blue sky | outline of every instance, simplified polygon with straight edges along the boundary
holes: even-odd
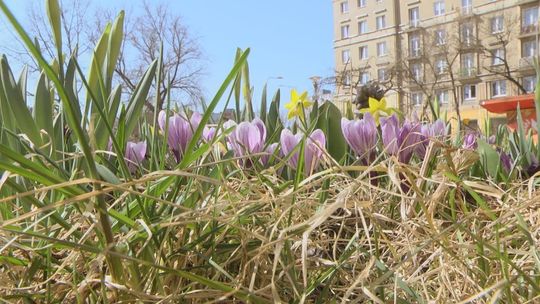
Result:
[[[269,93],[280,87],[285,94],[282,98],[287,99],[291,88],[311,91],[312,84],[308,77],[316,75],[326,77],[332,76],[334,63],[332,47],[333,36],[332,29],[332,12],[331,1],[325,0],[231,0],[227,1],[211,0],[182,0],[168,2],[170,9],[181,16],[193,36],[197,37],[203,50],[205,73],[202,78],[202,83],[207,99],[211,98],[231,68],[236,48],[252,48],[249,60],[251,76],[251,83],[255,87],[254,100],[259,100],[263,84],[268,81]],[[112,1],[96,0],[90,2],[97,7],[113,7],[119,9],[128,7],[128,12],[139,8],[132,3],[139,1],[116,0]],[[30,2],[40,0],[8,0],[7,4],[22,21],[26,15],[26,9]],[[4,20],[0,25],[2,40],[10,38],[5,33],[6,24]],[[274,79],[280,76],[284,79]]]

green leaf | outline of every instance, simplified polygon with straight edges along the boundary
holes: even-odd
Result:
[[[319,103],[316,99],[313,104],[311,108],[310,117],[310,121],[313,125],[314,122],[315,124],[319,117]]]
[[[486,170],[490,177],[497,178],[497,173],[500,167],[500,157],[496,150],[483,140],[478,138],[478,151],[480,158],[485,171]]]
[[[94,108],[97,106],[103,107],[104,99],[105,97],[101,96],[100,84],[99,79],[103,73],[102,74],[100,69],[104,66],[103,65],[107,52],[107,48],[109,43],[109,38],[111,33],[111,29],[112,25],[108,23],[105,28],[103,33],[94,49],[90,64],[89,72],[87,76],[88,82],[90,88],[87,93],[86,100],[87,106],[92,104],[92,113],[96,113],[98,111]],[[90,103],[91,97],[90,90],[95,98],[94,102]]]
[[[245,104],[245,110],[244,110],[246,117],[244,118],[248,121],[251,121],[254,117],[254,111],[252,101],[252,89],[250,85],[249,66],[247,62],[246,62],[243,67],[242,75],[243,77],[243,92]]]
[[[62,44],[61,21],[61,10],[59,4],[57,0],[47,0],[46,9],[50,24],[52,29],[54,41],[57,48],[57,52],[59,56],[62,54]]]
[[[281,132],[281,123],[279,110],[280,108],[280,90],[278,89],[274,95],[269,109],[266,125],[268,132],[269,135],[272,135]]]
[[[52,137],[54,136],[53,119],[53,100],[50,94],[50,92],[47,86],[47,81],[45,73],[41,73],[40,77],[37,84],[35,96],[34,109],[34,118],[38,127],[44,130]]]
[[[5,100],[8,103],[14,117],[16,117],[15,124],[23,133],[25,133],[34,144],[40,145],[42,141],[39,131],[28,108],[14,79],[6,57],[2,56],[0,60],[1,77],[2,85],[5,96]]]
[[[329,153],[335,160],[340,161],[346,154],[347,149],[347,145],[343,136],[341,128],[341,113],[337,107],[331,102],[326,102],[320,109],[321,114],[317,122],[316,126],[324,132],[326,136],[327,140],[327,148]]]
[[[109,84],[112,80],[112,78],[120,52],[122,44],[124,34],[123,30],[124,22],[124,15],[125,15],[124,11],[121,11],[113,23],[111,33],[109,37],[107,58],[108,60],[108,68],[107,72],[108,80]]]
[[[266,126],[267,107],[267,84],[265,84],[263,88],[262,93],[260,109],[260,118]]]
[[[120,184],[121,182],[116,175],[112,172],[106,167],[100,164],[96,164],[96,168],[99,174],[105,181],[110,183],[113,184]]]
[[[127,134],[131,134],[139,122],[140,117],[145,103],[147,99],[149,90],[154,79],[154,75],[157,67],[157,60],[154,60],[150,66],[145,73],[142,79],[137,86],[130,101],[129,102],[127,107],[125,132]]]
[[[27,266],[28,264],[28,262],[24,260],[10,256],[8,256],[0,255],[0,262],[7,263],[16,266]]]

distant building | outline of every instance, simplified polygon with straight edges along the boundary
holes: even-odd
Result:
[[[211,123],[216,124],[217,124],[222,116],[223,116],[223,121],[234,120],[234,116],[235,114],[233,109],[225,109],[223,112],[215,113],[212,114],[210,119]]]
[[[454,109],[455,101],[459,103],[462,118],[480,125],[487,112],[478,105],[481,100],[533,92],[536,81],[536,76],[532,63],[539,50],[539,0],[361,0],[333,0],[335,65],[337,82],[336,91],[337,99],[345,100],[354,98],[356,87],[374,80],[393,88],[386,94],[390,105],[407,112],[421,109],[427,100],[436,100],[450,112]]]

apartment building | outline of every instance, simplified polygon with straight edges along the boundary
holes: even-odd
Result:
[[[536,76],[532,63],[539,50],[539,20],[540,0],[333,0],[335,65],[337,84],[337,100],[354,99],[356,88],[373,80],[388,88],[387,99],[391,105],[406,111],[419,110],[427,100],[438,100],[442,107],[452,111],[456,102],[460,105],[461,118],[470,118],[478,123],[487,114],[478,104],[482,100],[531,92],[536,82]]]

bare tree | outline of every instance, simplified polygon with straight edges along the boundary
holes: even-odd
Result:
[[[158,109],[162,108],[167,93],[171,94],[173,101],[184,101],[189,100],[189,104],[198,104],[201,98],[200,77],[203,73],[201,49],[196,39],[191,36],[188,29],[184,24],[180,16],[176,15],[167,5],[150,2],[142,2],[142,11],[137,15],[126,16],[124,30],[124,41],[119,59],[115,70],[126,93],[131,94],[151,62],[160,56],[161,47],[163,46],[163,66],[161,78],[161,82],[153,87],[154,96],[158,96]],[[116,11],[93,8],[90,0],[70,0],[61,2],[61,12],[63,36],[63,50],[64,54],[88,55],[99,38],[107,23],[114,19]],[[28,13],[28,27],[44,54],[50,59],[56,58],[56,49],[44,7],[33,1]],[[3,46],[4,50],[17,56],[23,62],[29,62],[28,58],[32,58],[21,44],[20,49]],[[149,110],[154,111],[153,100],[148,100],[146,104]],[[31,68],[38,69],[38,64],[32,61]]]
[[[75,0],[60,0],[61,8],[63,48],[62,52],[68,56],[74,53],[78,55],[84,54],[91,50],[92,46],[87,25],[87,15],[90,5],[89,1]],[[29,7],[27,14],[27,20],[29,33],[35,40],[46,59],[51,60],[57,56],[57,52],[49,22],[42,1],[33,1]],[[33,56],[30,55],[17,35],[13,38],[21,43],[17,44],[3,44],[0,48],[7,53],[13,55],[12,57],[18,59],[20,64],[26,64],[31,71],[35,71],[40,68]]]
[[[168,89],[174,98],[182,99],[186,97],[193,102],[197,102],[201,95],[201,90],[199,83],[203,70],[201,63],[202,56],[201,49],[196,40],[189,33],[180,16],[172,14],[172,10],[166,5],[160,4],[153,6],[147,2],[143,2],[143,14],[134,17],[126,23],[125,42],[115,71],[119,75],[129,92],[134,90],[138,81],[143,75],[149,64],[160,56],[161,47],[163,46],[163,66],[161,78],[162,80],[154,89],[155,94],[158,94],[158,109],[162,108]],[[147,102],[148,109],[154,110],[154,106],[149,102]]]
[[[527,91],[519,80],[515,72],[517,67],[512,65],[509,61],[509,52],[519,49],[511,45],[512,41],[515,41],[515,37],[520,34],[520,20],[515,16],[508,14],[505,15],[495,16],[481,29],[489,36],[493,38],[483,42],[481,45],[482,50],[487,59],[491,60],[490,64],[484,65],[484,69],[489,73],[503,77],[515,85],[518,89],[520,94],[526,94]]]
[[[400,65],[403,77],[408,80],[409,91],[415,92],[419,92],[427,98],[422,101],[420,117],[422,118],[426,117],[428,108],[436,97],[438,91],[446,91],[451,92],[453,101],[452,107],[454,108],[458,121],[460,121],[460,96],[457,82],[460,76],[458,73],[459,69],[459,60],[462,49],[459,33],[448,28],[438,28],[431,32],[429,32],[421,28],[417,29],[409,33],[407,42],[409,51]]]

